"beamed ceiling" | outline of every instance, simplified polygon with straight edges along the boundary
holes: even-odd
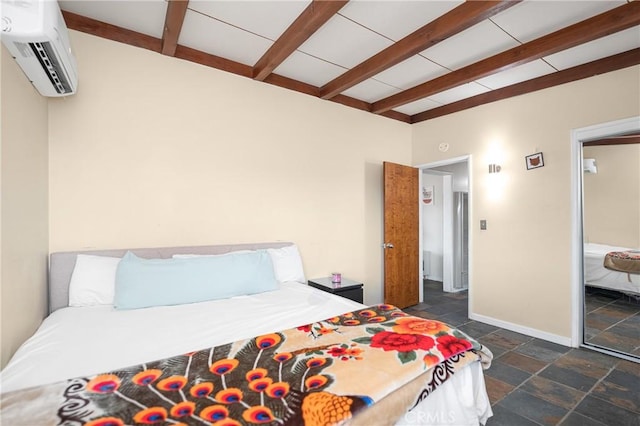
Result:
[[[283,1],[85,0],[60,2],[68,28],[218,69],[408,123],[415,123],[503,99],[640,64],[640,1],[614,0],[526,1],[401,1],[313,1],[295,0]]]

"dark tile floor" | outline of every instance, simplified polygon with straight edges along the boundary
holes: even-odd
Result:
[[[612,348],[628,354],[640,355],[640,299],[614,291],[590,287],[586,287],[585,295],[586,317],[586,328],[585,341],[595,345]]]
[[[494,414],[486,426],[552,425],[575,426],[640,426],[640,364],[620,359],[582,348],[574,349],[468,319],[467,292],[444,293],[440,282],[425,281],[425,302],[406,309],[408,313],[427,318],[437,319],[459,328],[491,349],[494,354],[492,366],[485,372],[486,383]]]

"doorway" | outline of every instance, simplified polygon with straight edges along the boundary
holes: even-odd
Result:
[[[442,282],[444,292],[457,292],[469,289],[470,243],[469,227],[470,207],[470,156],[465,156],[419,166],[421,182],[420,237],[422,264],[422,275],[424,279]]]
[[[574,215],[573,244],[574,276],[573,284],[574,300],[573,344],[640,363],[640,338],[633,318],[640,312],[640,275],[617,270],[616,265],[607,265],[607,257],[613,253],[640,250],[640,193],[628,185],[639,182],[638,173],[640,158],[640,116],[574,130],[572,136]]]

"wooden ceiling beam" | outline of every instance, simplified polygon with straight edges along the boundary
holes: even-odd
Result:
[[[594,146],[615,145],[636,144],[640,144],[640,134],[629,134],[631,135],[611,136],[613,137],[604,138],[586,142],[583,142],[583,146]]]
[[[264,81],[267,77],[276,68],[323,25],[337,13],[349,0],[313,0],[307,7],[274,43],[256,63],[253,69],[253,79],[260,81]]]
[[[161,53],[161,40],[157,38],[96,20],[62,10],[63,17],[68,28],[74,30],[111,40],[142,48]]]
[[[178,42],[179,36],[183,25],[186,12],[189,4],[189,0],[168,0],[167,9],[163,31],[162,45],[162,49],[161,53],[168,56],[174,56]]]
[[[252,69],[250,66],[234,61],[184,46],[178,45],[175,52],[174,57],[213,68],[228,72],[245,77],[251,78]]]
[[[365,80],[395,65],[484,20],[504,10],[517,4],[521,1],[505,0],[501,1],[467,1],[438,18],[420,28],[404,38],[373,56],[321,87],[320,96],[324,99],[329,99]]]
[[[553,73],[478,95],[439,107],[411,116],[411,123],[417,123],[489,103],[521,95],[590,77],[610,72],[640,64],[640,47],[632,50]]]
[[[583,21],[477,62],[399,93],[372,103],[372,112],[377,113],[385,112],[394,108],[495,73],[509,69],[557,52],[624,30],[640,24],[640,1],[632,1],[609,11]]]
[[[640,64],[640,48],[623,53],[503,88],[410,116],[391,110],[376,113],[385,117],[409,123],[416,123],[491,102],[527,93],[635,65]],[[161,53],[163,40],[157,38],[109,24],[63,10],[62,13],[68,28],[103,38]],[[253,67],[183,46],[177,45],[174,56],[179,58],[250,78],[253,76]],[[317,97],[320,97],[320,88],[270,73],[265,82]],[[331,101],[365,111],[372,111],[376,105],[338,94]],[[636,1],[615,10],[623,8],[624,12],[637,17],[640,11],[637,7],[640,2]],[[617,32],[610,27],[602,31]],[[637,8],[627,8],[632,4]]]
[[[161,53],[162,40],[86,17],[68,12],[62,11],[68,28],[111,40]],[[177,45],[174,52],[174,57],[235,74],[252,79],[253,68],[247,65],[181,45]],[[275,74],[269,74],[263,82],[316,97],[319,97],[319,88],[315,86]],[[371,107],[370,103],[346,96],[340,95],[330,101],[354,108],[369,112]],[[389,111],[379,115],[407,123],[411,121],[411,116],[395,111]]]
[[[319,88],[310,84],[302,82],[273,73],[266,77],[264,82],[270,84],[283,88],[313,96],[318,98]],[[329,100],[329,101],[344,105],[356,109],[370,113],[371,104],[365,101],[360,100],[344,95],[339,95]],[[395,111],[388,111],[379,115],[389,118],[407,123],[411,123],[411,116]]]

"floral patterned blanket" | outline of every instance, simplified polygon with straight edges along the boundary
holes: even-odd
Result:
[[[381,400],[390,400],[400,388],[410,383],[418,383],[419,388],[411,390],[410,404],[397,407],[398,416],[415,405],[449,377],[469,363],[480,361],[486,369],[491,361],[491,352],[461,332],[443,323],[412,316],[390,305],[378,305],[295,328],[93,376],[3,394],[1,419],[8,425],[66,425],[117,426],[146,424],[175,425],[304,424],[308,425],[357,423],[358,413],[374,409]]]

